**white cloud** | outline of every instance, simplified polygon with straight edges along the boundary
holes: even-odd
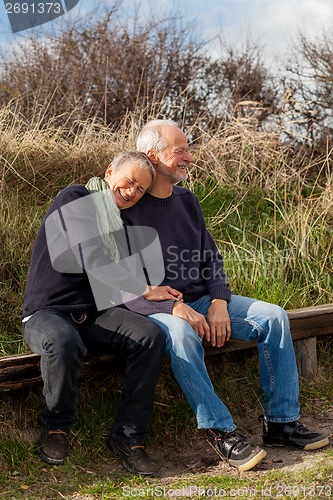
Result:
[[[274,0],[239,0],[233,3],[231,13],[224,28],[225,41],[241,46],[248,36],[265,49],[263,55],[266,61],[272,61],[276,58],[280,58],[287,55],[293,41],[300,32],[312,39],[321,34],[323,30],[333,26],[333,0],[282,0],[278,2]],[[225,6],[231,5],[224,2]]]
[[[122,0],[121,11],[127,18],[134,14],[136,7],[140,6],[137,12],[141,13],[145,19],[155,11],[158,19],[160,15],[174,13],[181,14],[185,22],[189,22],[195,19],[199,34],[204,39],[208,39],[218,34],[222,34],[226,42],[241,47],[250,35],[254,42],[264,47],[264,56],[267,61],[286,55],[291,44],[292,39],[301,31],[312,39],[316,36],[320,36],[323,28],[333,27],[333,0],[203,0],[172,0]],[[77,13],[82,18],[89,17],[95,5],[95,14],[98,15],[101,7],[114,5],[114,0],[80,0],[79,4],[69,14],[74,17]],[[0,0],[0,30],[10,38],[10,29],[2,0]]]

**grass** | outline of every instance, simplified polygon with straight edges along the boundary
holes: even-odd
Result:
[[[222,129],[204,135],[194,143],[194,162],[187,185],[198,195],[210,230],[223,254],[227,273],[234,292],[276,303],[288,309],[331,302],[333,296],[332,269],[333,186],[330,152],[325,158],[313,159],[302,151],[290,153],[273,135],[257,133],[242,122],[233,122]],[[70,458],[63,467],[48,467],[35,456],[42,398],[40,386],[0,395],[1,426],[0,431],[0,498],[13,499],[95,498],[151,498],[161,496],[166,491],[190,494],[191,485],[208,492],[216,488],[229,497],[265,497],[274,498],[297,497],[326,498],[328,491],[310,488],[331,484],[332,449],[322,450],[310,470],[287,471],[280,469],[242,475],[235,473],[184,470],[173,478],[164,477],[145,479],[131,476],[123,471],[107,449],[106,440],[111,428],[122,386],[122,374],[113,374],[106,379],[97,377],[81,384],[77,419],[70,440]],[[0,355],[7,355],[27,350],[21,335],[20,317],[22,298],[34,238],[47,207],[60,189],[73,182],[84,183],[91,175],[102,174],[112,157],[122,149],[133,148],[139,120],[129,117],[118,131],[89,122],[75,129],[54,128],[52,122],[41,130],[36,119],[31,126],[12,108],[0,110],[0,349]],[[183,395],[172,377],[169,366],[165,366],[161,375],[147,445],[176,458],[188,447],[204,438],[196,428],[195,420]],[[227,404],[239,425],[254,425],[262,409],[256,355],[237,353],[214,357],[207,362],[216,391]],[[333,350],[332,339],[319,343],[319,373],[314,383],[302,381],[300,399],[304,413],[323,419],[331,415],[333,386],[332,374]]]
[[[301,217],[302,204],[296,203],[294,192],[289,194],[289,199],[282,199],[282,191],[275,191],[273,200],[271,190],[250,186],[240,192],[239,187],[222,185],[211,181],[195,188],[203,207],[211,231],[221,250],[232,287],[239,294],[251,296],[277,303],[286,308],[292,308],[330,302],[332,298],[332,272],[333,267],[332,236],[332,229],[325,221],[325,213],[317,213],[320,197],[316,199],[316,204],[312,201],[312,207],[306,206]],[[303,199],[303,204],[308,205],[307,200]]]
[[[313,454],[313,467],[303,471],[301,465],[298,471],[283,469],[278,463],[272,470],[256,471],[240,474],[231,469],[214,470],[216,463],[210,463],[203,468],[189,469],[181,458],[183,451],[190,452],[193,445],[194,458],[198,460],[206,458],[195,451],[198,443],[205,443],[204,434],[196,429],[196,422],[183,395],[173,379],[169,365],[165,363],[158,383],[153,416],[146,445],[153,452],[158,452],[159,477],[144,478],[131,475],[124,471],[109,451],[106,443],[112,425],[122,386],[122,373],[115,373],[107,377],[97,376],[80,384],[77,418],[70,437],[70,448],[68,460],[62,467],[50,467],[43,463],[36,454],[41,398],[40,387],[1,395],[0,405],[2,417],[0,459],[0,498],[13,499],[51,499],[62,498],[71,499],[154,498],[175,491],[187,494],[207,490],[219,490],[223,496],[240,498],[242,490],[250,498],[260,497],[263,491],[272,493],[269,498],[285,497],[294,495],[278,495],[286,488],[293,488],[290,492],[307,491],[310,498],[324,498],[325,494],[311,494],[312,488],[332,485],[331,473],[333,462],[332,448],[328,448]],[[261,412],[261,392],[258,382],[256,356],[230,354],[207,359],[207,363],[216,391],[228,404],[240,429],[244,432],[251,428],[259,432],[258,416]],[[321,351],[325,353],[316,383],[301,383],[301,403],[313,418],[324,419],[332,412],[331,399],[333,380],[329,358],[331,346],[323,345]],[[178,465],[178,470],[171,475],[166,472],[170,461]],[[306,497],[300,494],[297,498]]]
[[[317,213],[321,197],[316,199],[316,204],[305,208],[305,215],[303,219],[297,214],[302,208],[295,203],[294,196],[290,195],[290,200],[282,200],[278,191],[272,201],[272,193],[267,189],[249,186],[240,191],[240,187],[221,185],[211,177],[203,181],[196,181],[192,186],[202,204],[209,228],[221,250],[232,290],[238,294],[250,296],[276,303],[288,309],[331,302],[333,286],[332,277],[333,262],[332,241],[332,229],[325,219],[325,213]],[[5,355],[24,351],[19,322],[22,298],[33,240],[49,203],[48,199],[35,190],[27,193],[7,188],[4,197],[0,199],[0,223],[2,240],[0,278],[2,286],[0,292],[0,353]],[[300,220],[294,220],[298,215]]]

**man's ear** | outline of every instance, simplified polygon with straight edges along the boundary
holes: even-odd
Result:
[[[158,154],[153,150],[148,150],[146,154],[146,155],[154,166],[155,165],[158,163]]]

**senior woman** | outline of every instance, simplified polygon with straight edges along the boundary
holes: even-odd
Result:
[[[24,294],[22,317],[24,338],[30,349],[41,356],[41,371],[43,382],[44,407],[42,414],[42,430],[38,444],[38,453],[47,464],[56,465],[64,463],[68,446],[68,433],[73,424],[77,397],[77,380],[82,362],[87,352],[112,350],[127,358],[122,399],[120,403],[109,443],[111,448],[121,459],[126,469],[134,473],[149,474],[153,472],[151,460],[144,448],[144,440],[152,410],[155,388],[164,352],[164,335],[161,329],[149,319],[129,310],[119,302],[113,307],[115,303],[107,294],[113,289],[121,298],[123,284],[126,292],[133,292],[135,296],[142,295],[151,300],[181,299],[181,295],[170,287],[149,287],[145,281],[135,278],[128,265],[122,267],[117,235],[122,234],[123,227],[120,212],[136,203],[150,187],[155,177],[155,170],[145,154],[134,152],[125,152],[117,156],[107,170],[104,179],[95,176],[84,185],[70,185],[61,191],[51,205],[38,231],[32,252],[29,272]]]

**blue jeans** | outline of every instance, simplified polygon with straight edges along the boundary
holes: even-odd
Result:
[[[113,437],[118,440],[130,444],[143,444],[153,406],[155,388],[163,359],[165,342],[165,336],[158,326],[143,316],[119,307],[114,307],[105,311],[89,314],[87,320],[81,324],[75,323],[70,314],[51,309],[39,310],[23,325],[24,337],[31,350],[41,355],[41,373],[44,384],[43,391],[45,402],[43,413],[43,423],[46,428],[69,430],[73,424],[76,406],[77,392],[77,380],[82,363],[87,352],[96,353],[106,353],[111,351],[126,359],[126,364],[123,393],[114,424]]]
[[[274,422],[290,422],[299,419],[299,404],[298,399],[299,391],[297,366],[290,331],[289,319],[286,312],[279,306],[265,302],[245,297],[232,295],[228,308],[231,321],[232,338],[248,341],[257,340],[261,386],[264,392],[264,410],[268,420]],[[201,339],[186,321],[170,314],[161,313],[148,316],[162,328],[166,336],[166,354],[170,358],[172,370],[177,381],[185,394],[192,409],[197,419],[198,428],[212,428],[228,431],[234,430],[236,426],[226,405],[219,399],[214,390],[205,365],[204,356],[204,350]],[[205,296],[196,301],[188,303],[193,309],[207,317],[210,300],[209,296]]]

